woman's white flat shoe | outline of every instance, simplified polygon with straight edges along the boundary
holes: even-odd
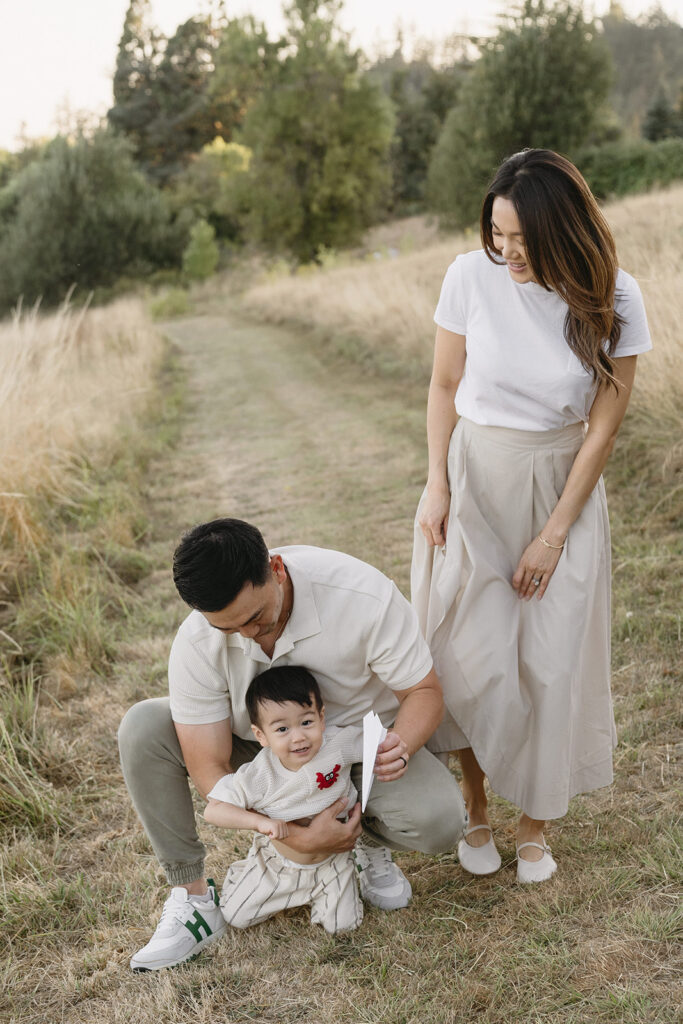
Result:
[[[461,839],[458,846],[458,855],[460,863],[465,870],[475,875],[487,875],[496,872],[501,866],[501,859],[494,842],[491,828],[487,825],[477,825],[466,830],[465,837],[478,830],[485,829],[491,834],[488,842],[481,847],[474,847],[467,843],[466,838]]]
[[[534,883],[548,880],[556,872],[557,864],[553,858],[550,849],[545,843],[525,842],[517,847],[517,881],[521,883]],[[543,855],[539,861],[530,861],[523,859],[519,856],[521,850],[527,847],[534,847],[543,851]]]

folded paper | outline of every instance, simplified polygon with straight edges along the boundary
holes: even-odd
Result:
[[[361,806],[361,811],[365,809],[374,778],[374,767],[378,748],[386,735],[387,731],[382,724],[378,715],[373,711],[369,711],[363,718],[363,760]]]

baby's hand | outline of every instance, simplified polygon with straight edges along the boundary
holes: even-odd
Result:
[[[259,832],[270,837],[272,839],[285,839],[289,834],[288,826],[286,822],[263,817],[257,828]]]

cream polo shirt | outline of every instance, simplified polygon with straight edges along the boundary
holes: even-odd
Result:
[[[560,296],[534,282],[520,283],[513,280],[506,266],[493,263],[482,249],[458,256],[446,273],[434,318],[439,326],[466,337],[466,366],[455,397],[456,412],[478,424],[536,431],[555,429],[587,419],[596,393],[596,384],[569,347],[563,335],[567,304]],[[626,320],[613,356],[619,357],[643,353],[653,348],[638,282],[622,270],[618,270],[614,308]]]
[[[233,732],[245,739],[253,739],[245,704],[245,692],[254,676],[273,665],[302,664],[316,676],[325,703],[327,724],[336,726],[359,725],[367,711],[374,708],[386,727],[394,720],[399,703],[393,693],[416,685],[429,673],[433,662],[427,645],[421,635],[415,611],[389,579],[372,566],[341,552],[308,546],[276,548],[272,553],[281,555],[292,581],[294,598],[291,615],[269,659],[256,642],[236,634],[228,635],[210,626],[200,611],[193,610],[179,628],[169,658],[169,685],[172,719],[181,724],[206,724],[231,719]]]
[[[235,772],[222,777],[207,795],[207,799],[217,800],[261,813],[275,820],[291,821],[316,815],[328,807],[338,799],[346,798],[347,804],[344,814],[356,803],[357,793],[350,778],[351,765],[362,761],[363,747],[362,727],[349,727],[342,729],[329,727],[325,732],[320,750],[309,762],[295,771],[286,768],[268,746],[262,749],[251,762],[244,764]]]

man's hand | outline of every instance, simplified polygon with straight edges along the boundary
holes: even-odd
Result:
[[[385,738],[379,746],[374,768],[375,775],[379,781],[386,782],[395,781],[405,773],[409,757],[407,745],[397,733],[389,731]]]
[[[320,854],[324,857],[333,854],[350,851],[361,833],[360,816],[360,805],[358,801],[351,811],[346,822],[339,821],[336,816],[346,810],[347,802],[345,797],[340,799],[312,818],[310,825],[305,828],[290,822],[287,845],[301,853]]]

